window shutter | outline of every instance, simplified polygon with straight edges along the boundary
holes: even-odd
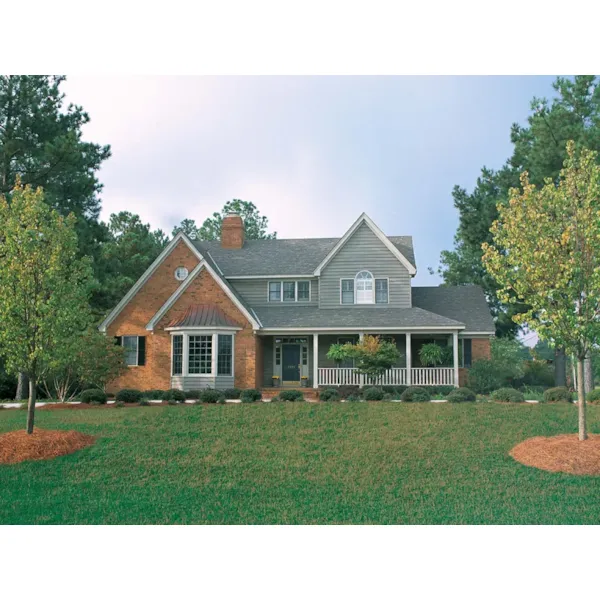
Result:
[[[121,336],[117,336],[114,338],[117,346],[122,346],[122,338]]]
[[[472,353],[472,340],[467,338],[463,340],[464,348],[464,367],[469,368],[471,367]]]
[[[146,351],[145,336],[138,336],[138,366],[141,366],[145,365],[145,357]]]

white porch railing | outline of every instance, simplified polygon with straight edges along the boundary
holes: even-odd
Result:
[[[407,368],[392,368],[374,382],[368,381],[365,376],[362,380],[356,368],[318,368],[318,386],[330,386],[357,385],[366,384],[387,385],[391,386],[398,385],[407,385]],[[454,385],[454,368],[447,368],[436,367],[432,368],[411,368],[411,384],[419,386],[448,385]]]

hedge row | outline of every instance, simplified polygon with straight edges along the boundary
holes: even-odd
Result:
[[[157,400],[168,401],[172,403],[183,402],[187,399],[191,399],[207,403],[218,403],[223,402],[227,399],[241,399],[242,402],[253,402],[261,399],[262,397],[260,390],[253,389],[241,390],[237,388],[233,388],[222,390],[217,390],[210,388],[203,389],[184,391],[178,389],[162,390],[150,390],[142,391],[135,389],[123,389],[116,393],[116,399],[118,402],[147,404],[149,400]],[[94,395],[90,392],[98,392],[98,390],[86,390],[79,397],[82,402],[86,402],[95,401],[95,396],[92,400],[87,400],[82,398],[86,393],[88,398]],[[104,395],[104,403],[106,400],[106,395]]]

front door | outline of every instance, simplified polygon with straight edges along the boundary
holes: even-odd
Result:
[[[282,381],[287,382],[293,382],[300,383],[300,345],[296,344],[284,344],[282,348]]]

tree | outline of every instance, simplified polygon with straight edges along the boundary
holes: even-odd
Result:
[[[138,215],[123,211],[117,214],[112,214],[107,225],[108,233],[108,239],[102,246],[101,257],[102,269],[93,291],[93,304],[99,314],[115,306],[157,257],[168,242],[166,235],[160,229],[152,231],[150,224],[143,224]]]
[[[511,130],[512,156],[500,170],[496,171],[484,167],[472,193],[456,186],[453,191],[454,204],[459,213],[459,225],[456,233],[454,250],[442,252],[439,271],[445,284],[454,285],[473,283],[483,287],[496,320],[496,333],[500,336],[514,336],[519,328],[512,317],[516,314],[527,311],[527,306],[518,302],[502,302],[497,294],[498,286],[482,266],[482,243],[493,243],[489,229],[498,216],[497,205],[507,203],[510,189],[519,186],[519,174],[526,169],[529,173],[529,181],[536,185],[543,185],[545,178],[550,177],[556,182],[566,156],[566,141],[572,139],[580,146],[600,151],[600,91],[593,76],[577,76],[573,80],[558,77],[552,86],[558,95],[550,103],[545,99],[533,98],[527,126],[513,125]]]
[[[189,219],[185,219],[177,226],[173,230],[172,235],[175,236],[178,232],[182,230],[189,235],[191,233],[195,234],[197,239],[210,241],[211,240],[219,240],[221,236],[221,228],[223,217],[232,212],[240,214],[244,222],[246,239],[276,239],[277,232],[267,233],[268,225],[268,218],[260,214],[256,206],[251,202],[244,201],[239,199],[234,199],[226,203],[220,213],[215,213],[204,221],[201,227],[197,227],[194,220]]]
[[[527,171],[521,177],[522,190],[511,189],[509,203],[498,205],[499,217],[492,226],[493,244],[484,244],[483,262],[489,273],[498,281],[500,288],[498,294],[501,300],[507,302],[516,296],[528,305],[528,310],[514,316],[515,321],[536,330],[541,338],[560,346],[577,358],[577,380],[583,383],[583,363],[600,333],[600,195],[600,168],[597,163],[597,153],[586,148],[577,153],[573,140],[567,143],[567,156],[557,184],[549,177],[540,189],[530,182]],[[579,440],[587,439],[585,395],[583,385],[578,385],[579,427]]]
[[[30,186],[24,186],[18,181],[12,192],[10,205],[5,197],[0,197],[0,289],[4,290],[0,297],[0,353],[5,360],[7,370],[12,373],[23,372],[29,377],[29,399],[27,419],[27,433],[33,433],[37,383],[51,366],[59,349],[69,344],[89,323],[88,296],[92,274],[88,259],[78,257],[77,236],[75,229],[76,219],[73,215],[64,217],[45,203],[41,187],[34,192]]]

